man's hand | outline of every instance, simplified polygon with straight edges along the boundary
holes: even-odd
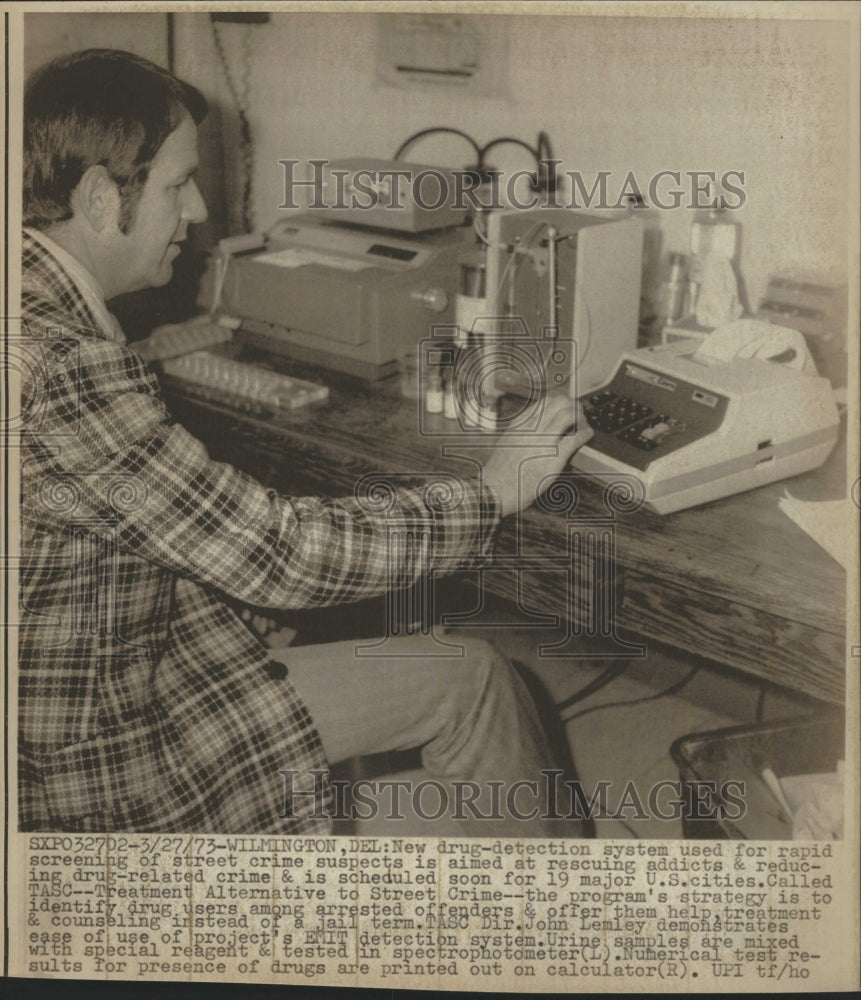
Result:
[[[567,396],[557,395],[546,397],[538,426],[528,432],[509,431],[500,439],[484,466],[483,474],[485,483],[494,491],[500,502],[503,517],[524,509],[537,499],[539,483],[545,486],[566,467],[575,451],[592,438],[593,432],[586,420],[581,406]]]

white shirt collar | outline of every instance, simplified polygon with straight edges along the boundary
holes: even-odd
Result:
[[[24,230],[53,255],[60,263],[81,294],[103,333],[111,340],[120,344],[125,344],[126,340],[119,323],[106,306],[103,292],[94,276],[72,255],[41,231],[28,227]]]

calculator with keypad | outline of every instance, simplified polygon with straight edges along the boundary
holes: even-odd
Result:
[[[740,354],[722,358],[700,350],[700,341],[682,341],[659,347],[641,349],[622,356],[607,381],[581,397],[585,417],[594,433],[591,440],[574,453],[571,468],[599,480],[607,488],[614,480],[625,484],[650,509],[662,515],[691,507],[813,469],[825,461],[838,439],[839,417],[830,383],[817,374],[799,334],[767,330],[761,334],[763,358]]]
[[[595,435],[590,447],[615,457],[638,469],[645,469],[654,457],[667,454],[720,427],[728,397],[703,390],[697,385],[668,377],[659,371],[627,362],[621,365],[612,381],[605,387],[583,396],[582,402],[586,418]]]

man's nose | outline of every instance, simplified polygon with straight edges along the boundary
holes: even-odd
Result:
[[[194,179],[186,187],[182,214],[182,218],[186,221],[193,224],[201,223],[205,221],[208,215],[206,205]]]

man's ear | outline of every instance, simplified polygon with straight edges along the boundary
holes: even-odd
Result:
[[[78,185],[72,194],[71,203],[74,213],[82,215],[94,231],[101,232],[119,217],[120,197],[118,186],[103,165],[93,165],[85,171]]]

